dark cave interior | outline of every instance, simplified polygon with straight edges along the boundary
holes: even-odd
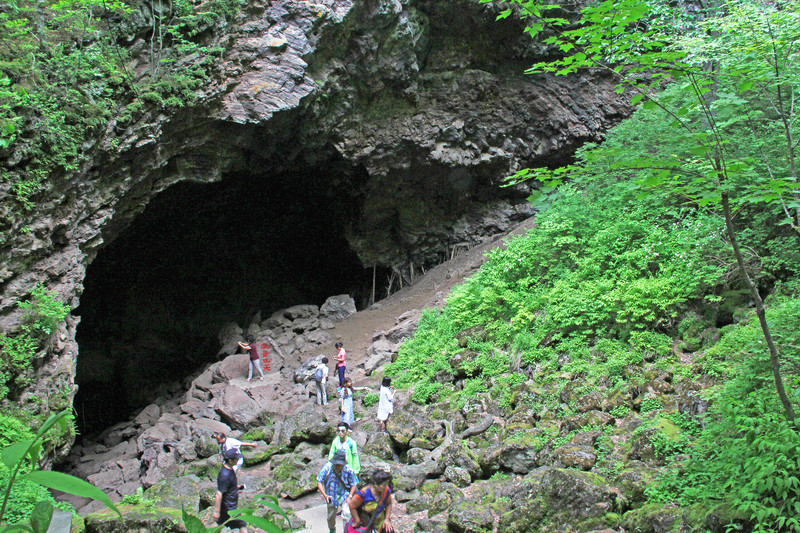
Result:
[[[320,305],[331,295],[349,293],[361,309],[367,302],[372,286],[372,268],[365,269],[344,238],[347,228],[358,223],[366,172],[332,156],[326,163],[278,171],[228,175],[219,183],[203,184],[184,182],[171,186],[154,198],[128,228],[101,251],[87,269],[81,303],[76,312],[81,318],[76,335],[80,349],[76,379],[79,389],[74,402],[80,434],[89,435],[128,418],[133,411],[151,402],[168,384],[178,382],[205,364],[217,360],[219,329],[231,321],[245,328],[259,311],[264,319],[279,309],[302,303]]]

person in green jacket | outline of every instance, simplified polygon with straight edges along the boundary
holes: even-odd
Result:
[[[353,438],[348,436],[349,426],[344,422],[340,422],[337,427],[337,435],[332,442],[329,453],[329,460],[331,460],[338,449],[343,448],[345,449],[348,466],[357,474],[360,472],[360,462],[358,453],[357,444]]]

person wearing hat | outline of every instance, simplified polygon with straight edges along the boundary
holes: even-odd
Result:
[[[239,457],[236,451],[232,449],[228,449],[223,452],[223,464],[218,475],[214,511],[212,516],[218,525],[224,525],[232,529],[238,529],[240,533],[247,533],[246,522],[240,519],[230,520],[228,511],[238,508],[238,496],[240,488],[238,484],[234,466],[237,462]]]
[[[330,533],[335,533],[336,516],[339,508],[356,490],[358,482],[357,476],[351,467],[347,465],[347,457],[345,448],[340,448],[334,454],[332,459],[328,461],[317,476],[317,482],[318,489],[325,499],[327,507],[327,520]]]

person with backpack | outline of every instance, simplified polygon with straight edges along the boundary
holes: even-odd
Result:
[[[324,498],[327,506],[327,522],[330,533],[336,533],[336,518],[338,510],[347,499],[354,494],[358,484],[358,476],[347,463],[346,450],[340,449],[334,453],[333,458],[327,462],[317,476],[317,488]]]
[[[263,381],[264,375],[262,368],[261,359],[257,347],[255,343],[255,339],[252,335],[248,335],[246,339],[246,343],[238,342],[238,346],[249,351],[249,368],[248,377],[246,381],[249,382],[252,380],[254,367],[257,368],[260,375],[259,379]]]
[[[323,357],[320,364],[316,367],[313,375],[316,385],[317,405],[328,405],[327,390],[327,379],[329,371],[327,364],[328,364],[328,357]]]
[[[234,467],[238,460],[238,456],[235,450],[230,449],[223,452],[223,459],[224,461],[217,478],[217,491],[215,497],[214,510],[211,518],[219,525],[224,525],[229,528],[234,529],[238,529],[240,533],[247,533],[246,522],[240,519],[231,520],[228,512],[237,509],[239,491],[243,489],[238,483]]]
[[[395,531],[391,521],[391,517],[393,501],[391,486],[392,477],[388,472],[376,468],[371,477],[370,484],[355,492],[348,500],[351,513],[351,520],[346,524],[345,533],[391,533]]]
[[[336,452],[341,449],[345,449],[347,463],[357,475],[360,472],[361,468],[357,445],[356,441],[352,437],[348,436],[349,426],[346,422],[340,422],[337,427],[337,435],[332,442],[329,453],[328,459],[332,460]]]

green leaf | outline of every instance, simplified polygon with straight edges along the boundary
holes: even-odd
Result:
[[[47,420],[42,425],[39,429],[35,437],[35,438],[39,438],[43,436],[51,427],[57,423],[61,425],[62,429],[67,429],[68,422],[66,418],[70,415],[70,411],[65,410],[58,413],[50,415]]]
[[[201,519],[187,512],[184,506],[182,506],[182,517],[184,525],[189,533],[208,533],[209,530],[207,529]],[[220,526],[214,530],[219,531],[222,526]]]
[[[101,490],[80,478],[59,472],[49,471],[33,471],[26,475],[21,477],[21,479],[26,479],[52,489],[83,497],[90,498],[101,502],[120,516],[122,516],[120,512],[107,495]]]
[[[4,526],[0,529],[0,533],[10,533],[14,532],[19,531],[31,532],[36,533],[32,528],[26,525],[22,524],[13,524],[15,525]]]
[[[50,525],[54,510],[53,504],[48,501],[39,501],[36,505],[30,519],[31,525],[35,533],[46,533]]]
[[[11,471],[27,453],[33,442],[32,440],[28,440],[15,443],[3,449],[2,453],[0,455],[0,459]]]
[[[268,533],[283,533],[283,529],[279,527],[269,520],[267,519],[249,514],[243,513],[238,517],[246,522],[266,531]]]

